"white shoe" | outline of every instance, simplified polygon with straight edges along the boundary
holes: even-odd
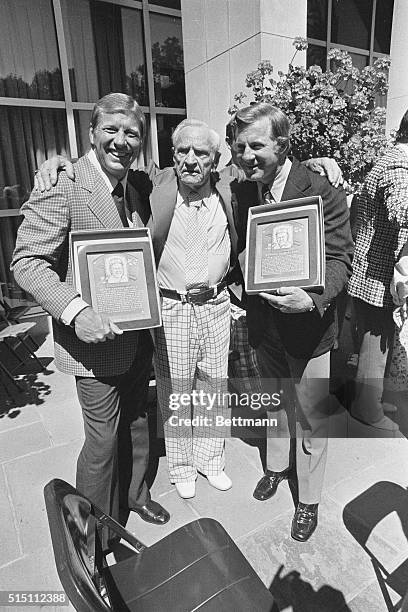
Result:
[[[195,479],[194,481],[176,482],[175,485],[176,489],[178,493],[181,498],[186,499],[192,498],[195,496],[196,486]]]
[[[210,485],[219,490],[224,491],[229,490],[232,486],[232,482],[230,478],[226,474],[223,470],[218,475],[212,476],[208,475],[206,476],[208,481]]]

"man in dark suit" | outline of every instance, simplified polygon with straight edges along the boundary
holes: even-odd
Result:
[[[139,194],[132,186],[128,174],[130,166],[139,153],[145,132],[145,118],[137,102],[125,94],[116,93],[105,96],[93,108],[89,134],[92,149],[75,164],[76,179],[73,183],[63,172],[57,186],[42,194],[34,191],[22,210],[24,218],[19,230],[12,265],[16,280],[53,318],[54,341],[56,366],[63,372],[74,375],[84,421],[85,441],[77,462],[77,488],[92,499],[104,511],[123,521],[127,510],[134,510],[146,521],[164,525],[169,519],[169,514],[158,504],[152,501],[144,478],[148,463],[149,441],[146,410],[148,383],[151,368],[152,344],[149,331],[122,332],[108,316],[94,311],[92,307],[82,300],[73,284],[72,263],[69,248],[69,231],[144,226],[150,217],[148,195]]]
[[[250,344],[255,347],[261,375],[266,388],[278,392],[283,389],[280,408],[274,415],[278,421],[278,428],[267,431],[267,471],[254,490],[254,497],[265,501],[274,495],[280,482],[288,477],[292,467],[290,457],[290,438],[296,438],[296,465],[299,494],[299,501],[292,524],[291,536],[298,541],[307,541],[317,526],[318,505],[321,493],[327,452],[327,417],[329,394],[330,352],[336,335],[335,328],[336,297],[344,288],[351,272],[352,241],[345,192],[332,188],[327,180],[287,157],[290,145],[288,119],[280,110],[267,103],[258,103],[237,112],[231,123],[233,160],[244,170],[247,181],[230,185],[238,204],[239,234],[242,249],[245,244],[247,212],[249,206],[317,195],[323,198],[326,260],[325,290],[321,294],[295,287],[282,287],[272,293],[248,296],[247,317]]]

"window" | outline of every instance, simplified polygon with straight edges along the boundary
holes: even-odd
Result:
[[[10,299],[20,299],[22,294],[14,283],[9,271],[21,205],[30,195],[34,170],[48,157],[58,153],[75,158],[85,153],[89,146],[88,129],[90,112],[96,100],[110,91],[123,91],[136,98],[146,114],[148,127],[145,146],[138,163],[143,166],[150,158],[162,166],[171,162],[171,130],[186,116],[180,0],[0,0],[0,282],[1,294]]]
[[[35,3],[31,0],[3,0],[0,4],[0,96],[19,98],[54,100],[64,100],[60,61],[58,52],[57,39],[51,0],[39,0]]]
[[[181,9],[180,0],[149,0],[150,4],[157,5],[164,7],[176,9]]]
[[[172,142],[171,140],[172,134],[175,128],[184,118],[183,116],[175,115],[162,115],[158,117],[158,132],[159,154],[160,167],[165,167],[173,165],[172,152]]]
[[[324,70],[328,68],[327,52],[334,47],[339,48],[349,52],[353,60],[353,64],[360,68],[372,64],[376,58],[389,54],[394,0],[308,0],[307,11],[307,34],[309,45],[307,52],[307,67],[315,64],[320,65]]]
[[[185,107],[185,93],[183,59],[181,25],[181,20],[165,15],[153,14],[151,17],[151,33],[155,102],[157,106],[174,107]]]

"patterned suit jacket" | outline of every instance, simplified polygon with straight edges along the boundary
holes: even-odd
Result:
[[[145,332],[127,332],[111,341],[97,344],[87,344],[78,339],[73,329],[60,323],[60,317],[66,307],[78,294],[73,285],[72,266],[69,250],[69,231],[123,227],[113,199],[105,183],[91,162],[84,155],[75,165],[76,178],[74,182],[67,178],[65,172],[60,173],[58,184],[48,192],[42,193],[32,192],[30,199],[22,207],[23,221],[19,229],[12,264],[12,268],[17,283],[26,291],[32,294],[34,298],[53,318],[53,325],[56,365],[62,372],[79,376],[112,376],[126,371],[134,359],[139,334]],[[150,215],[148,193],[141,196],[132,186],[132,177],[128,175],[127,198],[135,227],[146,225]]]
[[[382,156],[368,175],[358,200],[356,247],[353,262],[353,273],[348,286],[349,294],[377,307],[393,308],[393,303],[390,288],[395,263],[399,257],[400,252],[408,237],[408,156],[401,146],[393,146]]]
[[[178,186],[174,168],[167,168],[161,171],[158,171],[153,179],[153,189],[150,200],[152,217],[150,222],[152,230],[152,237],[156,260],[158,265],[166,241],[174,212],[176,203]],[[231,266],[235,265],[237,253],[237,234],[235,226],[234,214],[231,203],[231,193],[230,184],[234,177],[227,174],[219,173],[214,173],[212,178],[213,186],[220,196],[228,222],[231,242]]]
[[[336,332],[335,307],[335,298],[345,287],[351,272],[351,260],[353,249],[346,198],[343,189],[333,189],[326,178],[311,171],[294,159],[282,196],[282,201],[317,195],[321,195],[323,202],[326,257],[325,291],[321,294],[308,291],[316,306],[315,311],[295,314],[283,313],[266,304],[264,300],[255,295],[247,296],[247,320],[250,344],[255,347],[261,342],[266,324],[268,312],[273,311],[273,323],[276,327],[286,351],[295,358],[309,358],[318,356],[328,351],[333,345]],[[255,182],[248,181],[240,182],[236,181],[231,184],[233,197],[238,202],[238,218],[239,250],[245,249],[245,242],[248,208],[258,204],[258,188]]]

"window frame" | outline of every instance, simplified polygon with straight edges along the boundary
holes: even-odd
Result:
[[[74,116],[74,110],[92,111],[93,103],[81,102],[73,102],[69,74],[69,67],[61,4],[61,0],[52,0],[53,9],[64,96],[64,100],[59,101],[39,99],[0,97],[0,106],[11,106],[64,109],[66,113],[69,146],[72,158],[79,157]],[[156,106],[155,99],[152,56],[150,28],[150,13],[156,13],[181,18],[181,10],[173,9],[150,4],[148,0],[101,0],[105,2],[142,11],[142,16],[144,31],[144,41],[149,99],[149,106],[141,106],[144,113],[150,117],[149,126],[149,134],[151,146],[151,158],[159,166],[159,154],[157,124],[157,115],[187,115],[186,107],[172,108]],[[18,209],[10,211],[1,211],[0,216],[13,216],[18,214]]]
[[[332,10],[333,0],[327,0],[328,7],[327,10],[327,33],[325,41],[313,38],[307,36],[307,43],[327,49],[326,50],[326,70],[329,70],[330,64],[328,57],[329,51],[334,48],[361,55],[368,57],[368,64],[370,67],[377,58],[387,58],[391,55],[374,51],[375,24],[377,5],[378,0],[373,0],[373,6],[371,20],[370,45],[369,50],[335,43],[331,42]]]

